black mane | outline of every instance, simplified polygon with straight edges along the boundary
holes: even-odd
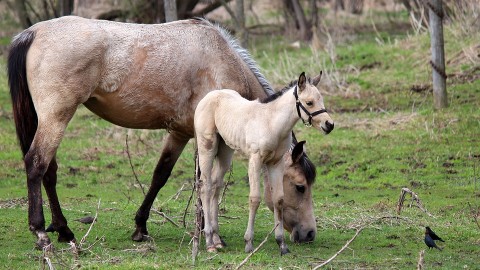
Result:
[[[303,154],[300,160],[299,159],[299,163],[305,176],[308,185],[312,185],[315,181],[316,177],[316,168],[314,164],[310,160],[305,152],[303,152]],[[292,149],[298,142],[292,130]]]
[[[287,91],[298,84],[298,80],[293,80],[286,86],[279,91],[259,101],[262,103],[267,103],[271,102],[275,100],[281,96]],[[312,84],[312,79],[309,77],[307,77],[307,83]]]

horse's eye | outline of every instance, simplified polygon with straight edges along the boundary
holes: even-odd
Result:
[[[301,193],[304,193],[305,191],[305,186],[301,185],[296,185],[296,190]]]
[[[309,101],[305,103],[307,104],[305,105],[309,106],[313,106],[313,102]]]

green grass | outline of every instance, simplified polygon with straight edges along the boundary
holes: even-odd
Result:
[[[298,139],[307,141],[308,154],[317,166],[317,177],[313,192],[318,231],[316,241],[306,245],[289,244],[291,254],[281,257],[273,237],[246,263],[245,269],[309,269],[334,255],[355,233],[355,228],[369,224],[342,254],[328,265],[334,269],[366,268],[371,269],[411,269],[416,267],[419,252],[427,247],[423,244],[423,226],[431,226],[445,241],[443,251],[425,250],[425,265],[426,269],[478,269],[478,255],[480,251],[480,230],[475,222],[480,206],[480,80],[462,81],[453,76],[448,81],[449,109],[439,111],[433,110],[430,77],[428,36],[424,33],[417,36],[395,36],[396,41],[380,45],[374,38],[376,34],[362,33],[359,41],[336,44],[336,61],[334,66],[325,51],[314,52],[304,44],[299,50],[289,48],[290,41],[280,37],[256,40],[251,51],[266,75],[276,86],[282,87],[304,70],[311,76],[322,68],[330,74],[338,73],[345,83],[345,89],[329,89],[325,96],[325,103],[335,121],[335,129],[328,137],[299,124],[295,129]],[[129,150],[135,170],[142,184],[148,187],[153,170],[159,156],[165,131],[143,131],[118,128],[95,116],[82,106],[71,122],[58,152],[58,191],[64,212],[78,240],[86,234],[88,226],[73,220],[88,215],[95,215],[99,200],[98,220],[87,237],[84,247],[94,245],[80,254],[76,262],[67,244],[56,243],[56,235],[51,235],[57,250],[50,258],[56,268],[113,269],[183,269],[192,267],[190,234],[193,230],[193,206],[187,210],[187,228],[178,228],[152,212],[148,225],[152,243],[134,243],[129,239],[134,227],[133,216],[144,197],[132,173],[126,152],[125,139],[128,133]],[[3,167],[0,171],[0,264],[7,269],[42,269],[42,253],[34,248],[34,238],[28,230],[27,218],[25,173],[15,135],[5,71],[5,62],[0,61],[0,158]],[[205,253],[203,244],[195,267],[201,269],[233,268],[245,258],[243,237],[248,215],[248,189],[245,160],[238,156],[234,162],[232,175],[227,179],[231,185],[222,204],[221,232],[229,246],[215,255]],[[193,145],[189,144],[177,164],[168,183],[161,191],[153,205],[180,224],[190,195],[193,172]],[[447,59],[462,49],[478,44],[479,34],[459,39],[449,27],[445,32]],[[408,187],[418,194],[431,217],[406,202],[399,219],[395,218],[396,204],[402,187]],[[263,204],[257,217],[255,244],[259,244],[273,227],[273,216]],[[447,66],[447,73],[452,74],[471,69],[475,65],[467,60]],[[424,91],[412,91],[412,86],[427,85]],[[44,206],[47,223],[51,221],[49,209]],[[378,217],[391,217],[374,222]]]

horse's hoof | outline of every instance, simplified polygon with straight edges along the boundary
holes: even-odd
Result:
[[[148,236],[148,232],[144,233],[143,233],[140,231],[136,230],[132,235],[131,238],[133,241],[140,242],[148,241],[151,238]]]
[[[220,242],[215,243],[215,247],[218,248],[225,248],[227,245],[225,241],[221,238],[219,238]]]
[[[245,253],[251,253],[253,250],[253,244],[249,243],[247,243],[245,247]]]
[[[68,228],[66,229],[55,230],[59,233],[58,238],[58,242],[68,243],[75,240],[74,234]]]
[[[49,238],[39,238],[36,243],[36,248],[42,250],[49,251],[53,251],[53,245],[50,240]]]
[[[212,253],[216,253],[217,251],[216,247],[215,246],[211,246],[207,248],[207,252]]]
[[[281,249],[281,256],[286,255],[286,254],[290,253],[289,249],[287,248],[283,249]]]
[[[53,223],[51,223],[46,229],[45,231],[48,232],[55,232],[55,230],[53,226]]]

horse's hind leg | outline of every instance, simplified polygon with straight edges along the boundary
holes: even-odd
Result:
[[[57,164],[55,156],[51,161],[43,180],[43,184],[47,194],[52,215],[52,231],[57,231],[59,235],[58,236],[58,242],[68,242],[74,240],[74,235],[67,225],[67,221],[62,212],[59,202],[56,190],[57,176]]]
[[[257,210],[261,201],[260,184],[260,178],[262,166],[262,161],[260,155],[257,150],[257,152],[250,155],[248,172],[249,180],[250,191],[249,196],[249,217],[248,222],[247,229],[244,236],[245,243],[245,252],[249,253],[253,251],[254,227],[254,223]]]
[[[52,183],[57,178],[52,176],[54,175],[56,165],[55,163],[50,167],[51,162],[55,155],[57,149],[63,136],[64,131],[76,108],[70,108],[59,111],[55,106],[51,106],[49,110],[42,110],[40,104],[37,109],[37,113],[39,117],[37,130],[29,150],[24,157],[25,166],[27,174],[28,199],[29,203],[28,213],[29,221],[29,227],[32,233],[37,236],[37,245],[42,248],[46,247],[51,243],[45,231],[45,221],[43,211],[42,202],[41,183],[45,176],[44,184],[46,189],[51,197],[54,208],[53,213],[57,214],[57,207],[62,217],[56,194],[53,195],[55,187]],[[65,224],[64,232],[71,232]],[[73,234],[71,234],[69,240],[73,240]],[[41,114],[45,111],[49,112],[43,114]],[[49,175],[46,173],[50,169]]]
[[[212,252],[217,251],[213,241],[213,228],[212,206],[215,186],[212,180],[212,172],[214,160],[217,154],[218,139],[216,134],[213,132],[209,134],[197,134],[197,142],[199,162],[200,172],[201,170],[199,189],[200,187],[200,195],[205,220],[204,229],[207,251]]]
[[[219,197],[224,185],[224,177],[226,173],[230,167],[232,159],[233,154],[233,150],[225,144],[225,142],[220,138],[218,146],[218,150],[216,160],[217,161],[213,168],[212,176],[213,186],[215,187],[214,192],[213,200],[211,204],[212,229],[213,231],[213,243],[216,248],[222,248],[226,246],[225,242],[221,238],[219,235],[218,217],[219,209]]]

